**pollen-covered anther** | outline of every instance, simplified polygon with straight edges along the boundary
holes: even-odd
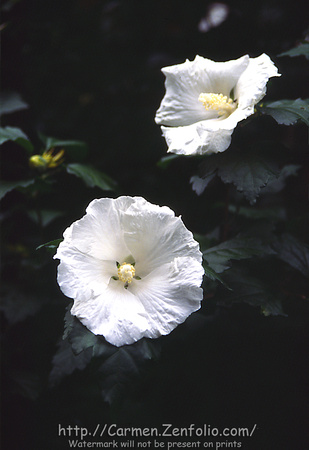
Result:
[[[227,97],[222,94],[206,93],[200,93],[198,100],[202,103],[206,110],[211,110],[218,111],[218,116],[227,116],[231,114],[236,108],[236,103],[232,99]]]
[[[131,283],[135,275],[135,270],[134,266],[125,262],[119,266],[118,269],[118,274],[119,280],[127,284]]]

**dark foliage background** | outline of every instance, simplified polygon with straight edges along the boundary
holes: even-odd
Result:
[[[245,303],[222,305],[214,300],[212,283],[206,290],[202,308],[169,336],[147,343],[114,354],[110,347],[105,348],[108,364],[85,354],[84,349],[91,350],[95,357],[99,342],[89,344],[68,361],[68,347],[63,346],[63,359],[56,362],[69,376],[57,376],[52,361],[63,332],[63,321],[68,301],[60,292],[56,280],[56,263],[47,249],[35,250],[39,245],[61,237],[64,229],[83,214],[91,199],[104,196],[141,195],[151,202],[170,206],[192,232],[205,236],[218,228],[224,241],[250,225],[244,216],[235,223],[227,208],[227,195],[237,198],[218,178],[200,197],[193,191],[188,179],[199,171],[200,158],[177,158],[165,170],[157,164],[166,154],[166,145],[153,118],[164,94],[164,80],[161,67],[194,58],[196,54],[218,61],[233,59],[248,53],[252,58],[266,52],[272,59],[283,76],[269,82],[267,100],[308,98],[308,61],[302,56],[295,58],[277,56],[308,38],[308,10],[306,1],[278,0],[225,1],[229,15],[222,24],[203,33],[201,22],[213,4],[207,1],[143,0],[3,0],[1,15],[2,91],[19,93],[29,107],[3,116],[1,125],[21,128],[33,144],[36,154],[44,149],[38,133],[62,140],[84,141],[88,147],[65,153],[65,163],[86,162],[115,180],[118,188],[104,192],[98,187],[87,187],[80,178],[56,169],[50,182],[10,191],[2,200],[2,342],[2,449],[68,449],[67,439],[58,436],[58,424],[95,428],[96,424],[116,423],[120,426],[157,426],[168,422],[177,427],[204,423],[216,427],[257,427],[253,437],[241,440],[243,449],[302,450],[309,448],[308,423],[308,284],[303,271],[289,270],[283,256],[276,264],[271,256],[262,265],[252,261],[238,261],[234,268],[243,272],[258,273],[274,292],[283,296],[284,315],[264,316],[257,307]],[[308,245],[307,197],[308,193],[308,131],[304,124],[288,127],[280,126],[269,116],[261,116],[244,127],[237,127],[232,141],[274,139],[290,147],[284,161],[301,167],[298,177],[291,177],[279,197],[262,196],[259,205],[275,205],[287,218],[276,225],[278,232],[289,232]],[[28,163],[29,155],[22,146],[10,141],[1,146],[2,178],[7,182],[30,179],[34,174]],[[217,299],[227,296],[226,287],[216,287]],[[266,223],[256,222],[260,234]],[[239,205],[248,208],[248,202],[241,198]],[[76,326],[78,337],[84,332]]]

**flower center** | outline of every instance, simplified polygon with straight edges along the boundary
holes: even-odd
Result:
[[[232,99],[227,97],[222,94],[206,93],[200,93],[198,100],[203,103],[203,105],[207,111],[210,110],[218,111],[218,116],[229,116],[236,108],[236,103]]]
[[[131,283],[135,275],[135,270],[134,266],[125,262],[119,266],[118,269],[118,276],[119,280],[127,284]]]

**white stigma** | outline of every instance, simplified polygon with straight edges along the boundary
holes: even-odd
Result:
[[[119,280],[127,284],[131,283],[135,275],[135,270],[134,266],[125,262],[119,266],[118,269],[118,276]]]
[[[236,108],[236,103],[232,99],[227,97],[222,94],[206,93],[200,93],[198,100],[203,103],[206,110],[211,110],[218,111],[218,115],[228,117]]]

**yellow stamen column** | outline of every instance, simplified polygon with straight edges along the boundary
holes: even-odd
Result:
[[[202,103],[206,110],[210,110],[217,111],[219,116],[229,116],[236,108],[236,103],[232,99],[227,97],[222,94],[206,93],[200,93],[198,100]]]
[[[126,285],[131,283],[135,275],[135,270],[134,266],[125,262],[119,266],[118,269],[118,276],[119,280],[125,283]]]

